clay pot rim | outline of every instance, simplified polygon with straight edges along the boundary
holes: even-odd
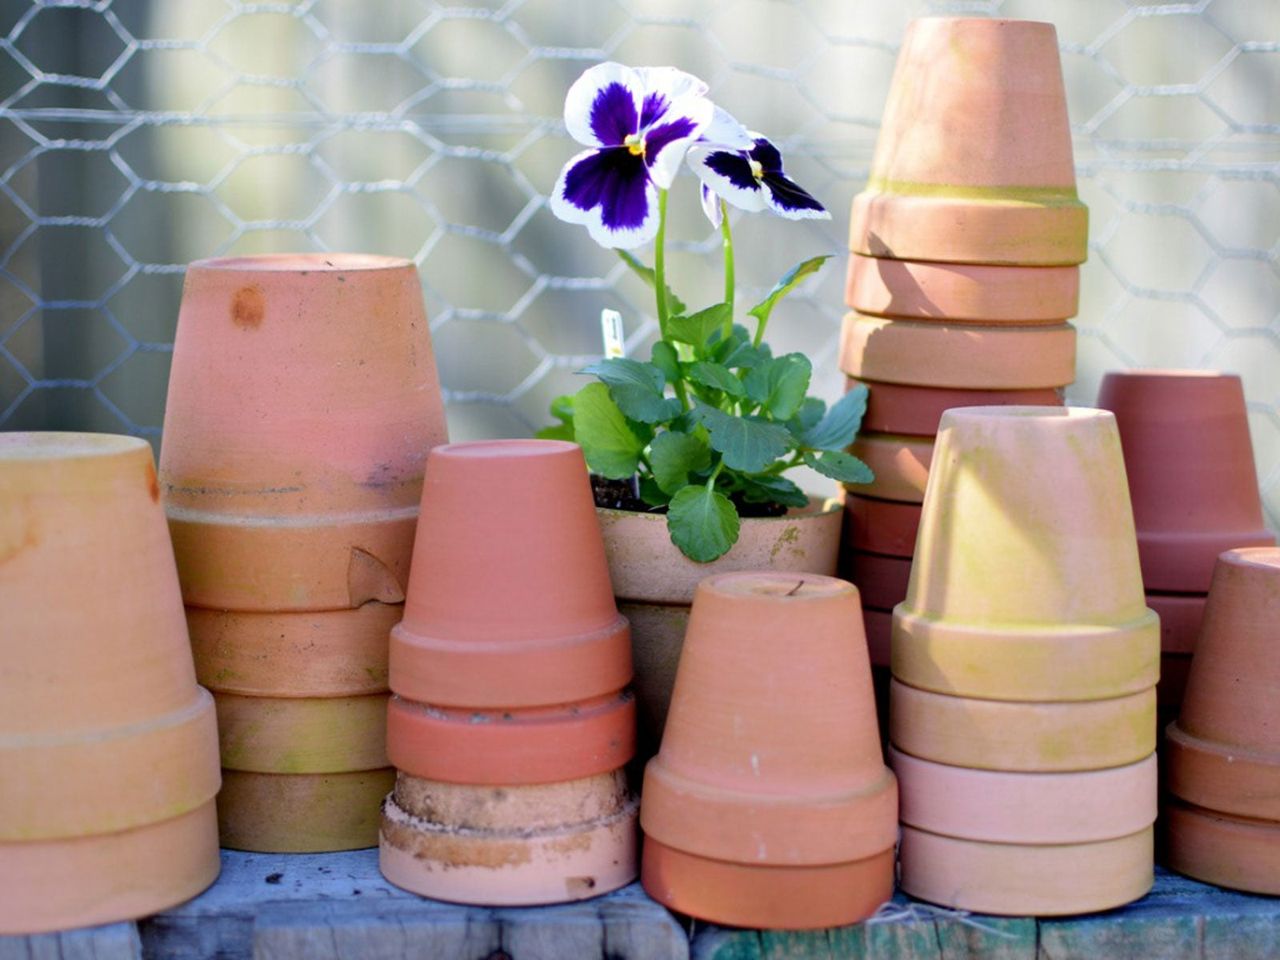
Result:
[[[1249,546],[1226,550],[1218,556],[1218,563],[1250,569],[1272,572],[1280,568],[1280,546]]]
[[[331,274],[385,270],[398,270],[414,266],[413,261],[405,258],[365,253],[323,252],[298,252],[209,258],[193,261],[188,269],[215,271],[234,271],[252,273],[280,273],[301,271]]]
[[[826,575],[798,572],[746,570],[714,574],[704,579],[698,586],[698,593],[713,592],[735,599],[770,600],[782,598],[789,602],[824,602],[840,596],[858,596],[857,588],[846,580]]]
[[[784,515],[769,517],[742,517],[740,522],[747,524],[794,522],[798,520],[813,519],[829,516],[843,511],[843,501],[838,497],[824,497],[810,494],[810,501],[807,507],[790,508]],[[596,506],[597,512],[610,516],[640,518],[647,522],[659,521],[665,524],[667,515],[648,511],[638,511]]]
[[[1109,371],[1103,379],[1113,379],[1136,380],[1143,379],[1164,380],[1185,378],[1192,379],[1229,379],[1239,381],[1240,377],[1236,374],[1212,369],[1172,368],[1138,368],[1126,370]]]
[[[562,440],[527,438],[505,438],[454,442],[442,444],[432,448],[430,452],[431,457],[445,456],[456,459],[483,459],[561,455],[581,449],[576,443]]]
[[[994,27],[1005,27],[1013,24],[1052,28],[1056,30],[1053,23],[1048,21],[1014,18],[997,18],[954,16],[926,16],[924,17],[913,18],[912,23],[932,24],[939,23],[968,23],[990,25]]]
[[[73,431],[15,431],[0,433],[0,462],[20,461],[25,462],[41,461],[49,462],[98,457],[116,456],[150,448],[149,442],[141,438],[117,434]]]
[[[955,407],[944,412],[944,418],[957,419],[990,419],[995,418],[1008,419],[1053,421],[1100,420],[1114,419],[1114,415],[1111,411],[1084,406],[994,405],[989,406]]]

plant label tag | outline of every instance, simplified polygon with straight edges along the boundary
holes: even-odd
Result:
[[[607,358],[621,358],[625,356],[625,339],[621,314],[617,310],[607,309],[602,309],[600,319],[604,348],[603,355]]]

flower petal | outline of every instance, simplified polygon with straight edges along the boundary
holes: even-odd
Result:
[[[734,206],[748,211],[757,212],[766,209],[766,202],[761,184],[754,177],[746,154],[737,151],[725,150],[709,143],[696,143],[688,150],[688,163],[695,173],[714,193]]]
[[[751,158],[759,162],[765,172],[783,173],[783,162],[780,152],[769,140],[758,133],[752,131],[753,145],[749,151]]]
[[[656,190],[650,182],[643,160],[624,149],[606,148],[585,151],[572,158],[561,172],[549,200],[551,212],[562,220],[586,225],[591,236],[603,246],[625,248],[638,246],[653,238],[657,231]]]
[[[641,127],[646,127],[657,121],[670,105],[671,101],[688,96],[703,97],[709,89],[706,83],[697,77],[672,66],[634,68],[643,86],[645,93],[641,115]]]
[[[606,62],[586,70],[571,86],[566,96],[564,116],[567,130],[576,141],[591,146],[620,146],[626,136],[636,133],[640,128],[639,120],[644,93],[643,83],[634,70],[621,64]]]
[[[701,205],[704,213],[714,228],[720,228],[723,217],[720,197],[704,182],[700,186]]]
[[[769,208],[775,213],[789,219],[830,219],[830,214],[822,204],[792,180],[780,173],[766,172],[763,178],[765,198]]]
[[[702,139],[708,143],[730,149],[744,151],[749,150],[755,145],[755,137],[739,122],[725,110],[715,106],[712,120],[702,134]]]
[[[702,133],[711,120],[714,108],[711,102],[699,97],[687,97],[671,101],[669,109],[663,114],[658,124],[648,129],[644,134],[646,151],[645,158],[652,179],[659,188],[666,189],[670,187],[688,148]]]

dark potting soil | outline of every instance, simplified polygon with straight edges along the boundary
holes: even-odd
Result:
[[[591,479],[595,502],[598,507],[631,511],[664,514],[667,508],[650,506],[638,496],[631,480],[615,480],[592,474]],[[733,500],[740,516],[745,518],[776,517],[786,513],[787,507],[781,504],[746,502],[734,497]]]

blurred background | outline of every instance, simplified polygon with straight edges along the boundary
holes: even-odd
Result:
[[[747,299],[802,257],[831,252],[836,258],[777,313],[768,334],[777,349],[806,351],[814,361],[816,390],[831,400],[843,387],[834,361],[842,304],[849,201],[864,183],[900,38],[909,19],[930,14],[992,15],[1053,21],[1061,43],[1081,193],[1091,212],[1090,258],[1083,268],[1078,377],[1068,400],[1089,405],[1106,370],[1134,366],[1215,368],[1243,375],[1260,477],[1272,526],[1280,522],[1280,2],[1223,0],[1142,5],[1115,0],[993,0],[989,2],[842,0],[305,0],[256,3],[216,0],[0,0],[0,429],[77,429],[136,433],[158,442],[184,267],[192,259],[224,254],[308,250],[356,250],[412,257],[419,265],[454,439],[525,435],[546,421],[549,400],[582,384],[573,371],[601,352],[599,310],[621,311],[630,349],[647,357],[655,326],[649,292],[581,229],[554,220],[544,202],[562,164],[578,149],[562,129],[563,93],[583,69],[605,58],[637,65],[673,64],[705,78],[715,101],[783,146],[789,173],[830,207],[832,221],[793,223],[758,215],[735,219],[739,282]],[[689,303],[710,302],[718,285],[718,242],[698,208],[694,180],[685,174],[672,194],[673,286]]]

